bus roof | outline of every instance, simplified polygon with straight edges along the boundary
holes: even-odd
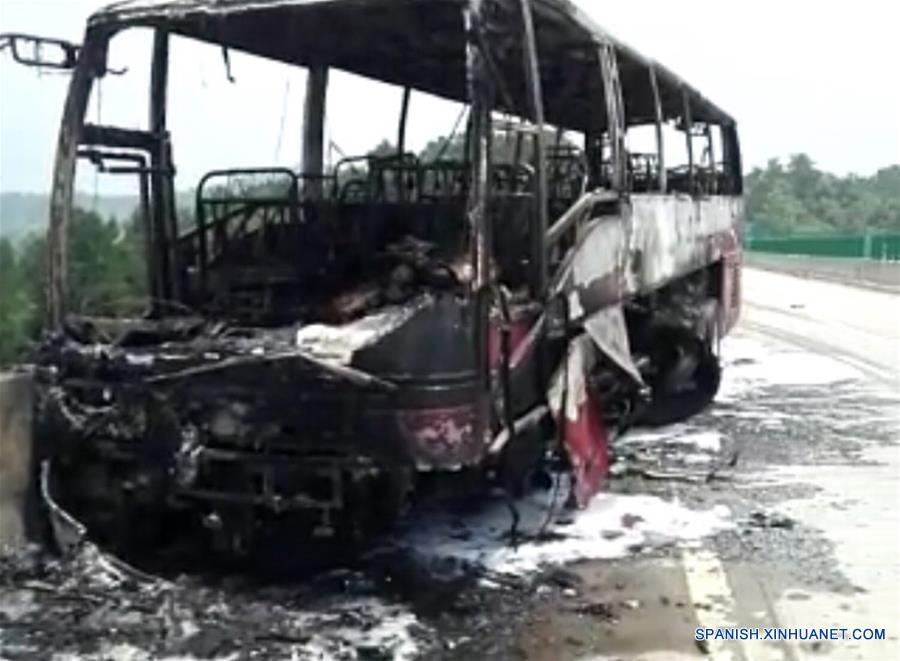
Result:
[[[123,0],[98,11],[89,20],[89,29],[113,31],[133,26],[163,27],[171,32],[288,63],[305,66],[325,65],[462,102],[467,99],[464,32],[461,10],[469,0]],[[602,86],[595,52],[601,42],[615,47],[628,124],[653,122],[655,114],[649,67],[655,68],[664,118],[679,119],[684,111],[683,92],[689,94],[692,119],[729,125],[734,119],[669,70],[611,36],[568,0],[532,0],[546,118],[549,123],[569,129],[602,128],[605,117]],[[525,107],[525,85],[521,54],[498,63],[514,108],[500,107],[512,112]]]

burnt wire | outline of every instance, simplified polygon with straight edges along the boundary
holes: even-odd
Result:
[[[226,77],[229,83],[235,84],[236,80],[232,74],[231,64],[229,50],[227,46],[223,46],[221,51],[225,68]]]
[[[538,530],[537,535],[537,539],[543,539],[547,533],[547,529],[552,521],[554,520],[559,511],[559,501],[560,485],[562,481],[562,475],[559,474],[555,476],[551,497],[546,510],[545,516]]]
[[[93,188],[92,207],[91,211],[97,213],[98,200],[99,196],[99,178],[100,168],[95,165],[94,172]],[[102,79],[97,79],[97,101],[96,105],[97,119],[97,125],[102,126]]]
[[[501,383],[504,413],[504,422],[508,430],[510,442],[514,440],[514,421],[512,409],[510,383],[510,338],[511,316],[509,310],[507,291],[501,286],[496,286],[494,294],[498,301],[502,320],[501,331],[501,356],[502,364]]]
[[[502,285],[494,285],[493,294],[498,303],[501,316],[501,386],[504,424],[507,429],[509,445],[515,442],[515,424],[512,409],[512,401],[510,385],[510,336],[511,316],[509,311],[508,296]],[[506,503],[512,518],[509,534],[511,544],[515,549],[518,539],[518,529],[521,518],[513,496],[505,485]]]
[[[515,550],[518,546],[519,535],[518,530],[521,518],[513,496],[506,488],[504,491],[505,498],[505,502],[510,513],[512,520],[508,533],[511,547],[512,546]]]
[[[273,159],[276,163],[280,155],[287,107],[290,88],[290,78],[286,78],[282,104],[281,114],[277,136],[275,151]],[[307,164],[303,164],[304,170]]]
[[[499,304],[502,322],[501,331],[501,359],[502,363],[501,384],[504,414],[504,423],[507,428],[510,443],[514,442],[515,434],[515,424],[512,413],[510,383],[510,349],[509,336],[511,321],[507,294],[502,286],[495,286],[494,294]],[[559,417],[560,421],[557,427],[556,447],[561,456],[564,451],[566,410],[567,406],[569,385],[569,348],[564,357],[562,367]],[[536,535],[537,540],[544,538],[551,523],[559,512],[561,475],[556,475],[550,500],[543,520]],[[511,545],[516,548],[518,540],[518,528],[521,518],[513,498],[508,489],[504,489],[506,497],[506,504],[512,518],[509,534]]]
[[[557,425],[557,435],[556,440],[557,450],[561,456],[564,451],[566,413],[569,385],[569,356],[570,346],[567,350],[563,360],[562,373],[562,389],[560,395],[560,404],[559,415],[560,421]],[[537,534],[537,538],[543,538],[552,520],[556,517],[558,510],[559,489],[562,479],[558,474],[554,482],[553,491],[544,518]]]

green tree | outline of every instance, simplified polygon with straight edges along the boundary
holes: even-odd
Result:
[[[68,238],[68,308],[74,313],[109,315],[132,315],[141,313],[146,307],[146,268],[143,252],[143,232],[136,213],[125,226],[112,219],[104,220],[96,213],[75,209]],[[8,239],[0,239],[0,366],[6,366],[26,358],[29,347],[38,337],[44,325],[45,306],[46,240],[42,235],[31,234],[15,245]]]
[[[894,165],[880,170],[870,177],[862,177],[852,174],[842,177],[820,171],[806,154],[795,154],[789,158],[786,168],[776,159],[769,160],[765,168],[754,168],[745,178],[745,199],[748,220],[759,234],[774,234],[820,232],[900,231],[900,166]]]
[[[443,136],[429,141],[419,154],[419,160],[423,163],[430,163],[437,160],[462,161],[465,159],[465,134],[457,134],[451,137]]]
[[[9,239],[4,238],[0,240],[0,366],[7,366],[21,357],[28,348],[31,315],[33,311],[26,280],[17,253]]]
[[[69,307],[72,312],[78,313],[111,315],[139,313],[143,307],[146,294],[145,273],[142,247],[143,237],[136,214],[127,225],[122,225],[111,219],[105,221],[96,213],[76,210],[69,234],[69,266],[68,285]]]

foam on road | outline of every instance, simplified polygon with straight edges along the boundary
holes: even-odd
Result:
[[[701,538],[732,527],[728,508],[715,507],[704,510],[693,510],[675,501],[667,501],[657,496],[605,493],[597,495],[586,509],[554,518],[553,513],[562,514],[562,502],[553,502],[554,489],[518,501],[520,542],[514,546],[509,535],[512,521],[510,513],[502,503],[495,503],[474,514],[464,517],[442,516],[431,522],[423,522],[400,543],[409,546],[418,557],[426,561],[452,560],[467,568],[477,566],[489,573],[522,575],[580,560],[623,558],[643,550]],[[567,486],[557,493],[558,500],[567,493]]]

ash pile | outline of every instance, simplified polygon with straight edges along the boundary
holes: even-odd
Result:
[[[33,547],[0,557],[0,657],[11,660],[149,661],[167,659],[409,659],[432,644],[432,635],[403,604],[377,595],[377,585],[343,583],[340,590],[326,589],[314,580],[293,585],[259,583],[248,578],[181,576],[169,580],[144,574],[99,551],[93,544],[85,543],[76,551],[60,557]]]

